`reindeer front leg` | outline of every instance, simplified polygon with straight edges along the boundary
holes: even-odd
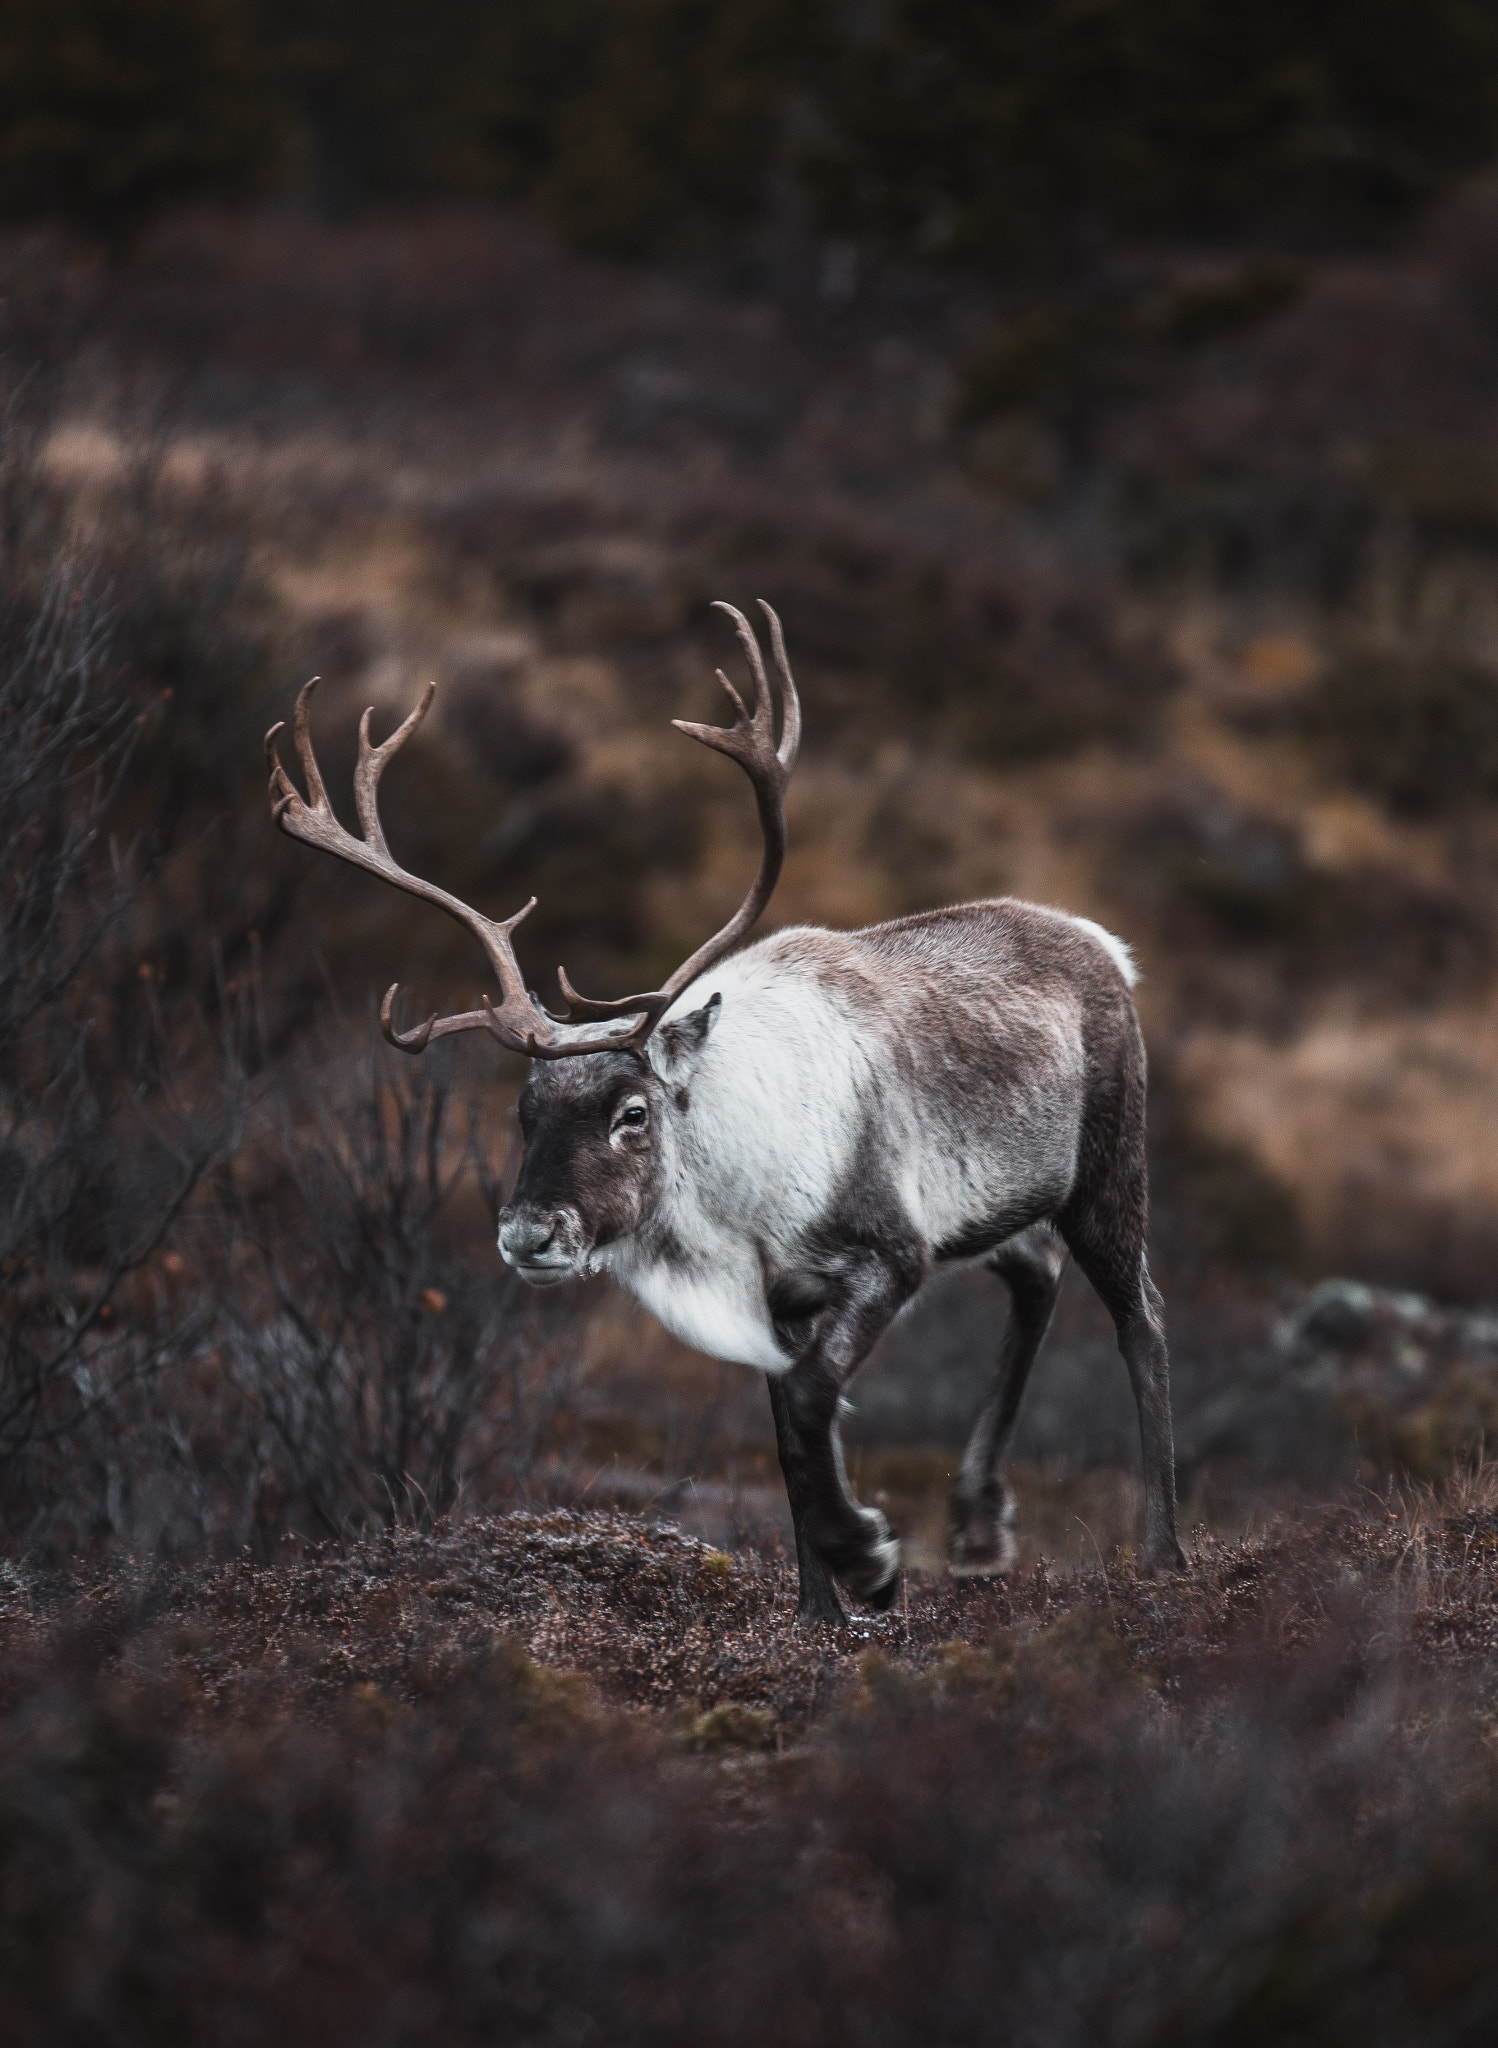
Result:
[[[838,1623],[846,1619],[833,1580],[839,1580],[859,1605],[877,1612],[890,1607],[899,1585],[900,1547],[881,1512],[859,1505],[848,1486],[837,1425],[842,1388],[923,1277],[924,1261],[902,1244],[887,1254],[862,1248],[842,1260],[837,1274],[787,1274],[770,1292],[779,1330],[805,1328],[807,1341],[793,1367],[770,1383],[771,1405],[796,1538],[800,1583],[798,1622]],[[783,1312],[792,1305],[799,1312],[792,1326]]]
[[[810,1536],[815,1488],[811,1477],[813,1464],[804,1433],[797,1420],[783,1379],[769,1380],[770,1401],[775,1427],[778,1453],[791,1510],[799,1575],[798,1623],[840,1624],[847,1619],[833,1580]]]

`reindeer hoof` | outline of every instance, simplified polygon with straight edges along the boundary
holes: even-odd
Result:
[[[901,1543],[892,1533],[886,1520],[876,1509],[868,1513],[876,1518],[877,1536],[870,1547],[853,1567],[838,1573],[846,1589],[860,1607],[875,1612],[885,1611],[893,1601],[898,1588],[901,1559]]]
[[[955,1578],[990,1578],[1006,1576],[1013,1570],[1017,1559],[1017,1545],[1012,1533],[1006,1528],[992,1531],[985,1537],[970,1533],[949,1545],[948,1566],[950,1575]]]
[[[949,1575],[955,1579],[978,1580],[1004,1578],[1013,1571],[1013,1558],[999,1553],[987,1556],[969,1556],[948,1561]]]
[[[797,1628],[845,1627],[848,1618],[835,1588],[829,1580],[801,1588],[795,1619]]]
[[[817,1630],[844,1627],[848,1618],[840,1606],[835,1612],[817,1606],[797,1608],[794,1625],[798,1629]]]
[[[859,1606],[868,1612],[881,1613],[888,1611],[893,1605],[901,1587],[901,1574],[897,1569],[880,1587],[859,1597]]]
[[[1188,1562],[1178,1542],[1173,1537],[1163,1542],[1147,1546],[1140,1555],[1137,1568],[1142,1576],[1154,1577],[1183,1572],[1188,1569]]]
[[[1002,1519],[981,1527],[954,1528],[948,1542],[948,1569],[953,1578],[988,1578],[1005,1576],[1013,1570],[1017,1560],[1017,1544],[1011,1529],[1014,1518],[1012,1507]]]

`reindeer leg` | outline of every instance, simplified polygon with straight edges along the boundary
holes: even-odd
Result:
[[[1186,1568],[1177,1534],[1174,1462],[1163,1305],[1147,1266],[1148,1184],[1145,1118],[1145,1052],[1135,1028],[1120,1072],[1088,1102],[1081,1135],[1078,1180],[1054,1223],[1113,1320],[1136,1401],[1141,1443],[1145,1505],[1145,1532],[1139,1562],[1145,1572]]]
[[[1145,1502],[1145,1532],[1139,1562],[1146,1573],[1187,1568],[1177,1534],[1173,1439],[1162,1299],[1148,1271],[1141,1231],[1113,1233],[1099,1228],[1096,1212],[1063,1218],[1063,1228],[1074,1255],[1111,1315],[1136,1400],[1140,1432]]]
[[[923,1277],[925,1260],[902,1242],[883,1253],[863,1247],[845,1254],[837,1278],[788,1276],[780,1285],[806,1298],[816,1291],[827,1295],[827,1306],[815,1319],[815,1332],[798,1361],[770,1387],[780,1456],[796,1531],[802,1587],[797,1619],[809,1622],[843,1618],[830,1578],[836,1578],[863,1608],[881,1611],[893,1602],[899,1583],[900,1547],[881,1512],[858,1504],[848,1485],[837,1425],[842,1387]]]
[[[1121,1314],[1115,1314],[1119,1343],[1130,1377],[1138,1408],[1145,1487],[1145,1535],[1140,1563],[1146,1572],[1185,1570],[1187,1564],[1177,1534],[1175,1477],[1167,1353],[1163,1327],[1163,1303],[1141,1253],[1134,1302]]]
[[[811,1511],[811,1495],[807,1484],[808,1458],[781,1379],[769,1379],[769,1396],[776,1431],[777,1447],[791,1509],[799,1574],[798,1623],[839,1625],[847,1619],[832,1578],[810,1539],[808,1527]]]
[[[999,1467],[1015,1424],[1028,1377],[1052,1317],[1067,1256],[1066,1247],[1047,1224],[1023,1231],[1000,1246],[986,1263],[1010,1287],[1011,1305],[993,1386],[973,1429],[951,1497],[948,1548],[949,1565],[954,1576],[993,1576],[1009,1570],[1014,1562],[1013,1507]]]

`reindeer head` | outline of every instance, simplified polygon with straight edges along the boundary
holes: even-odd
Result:
[[[607,1051],[600,1058],[536,1066],[517,1106],[525,1148],[515,1191],[499,1218],[499,1248],[504,1259],[524,1277],[541,1286],[582,1274],[606,1246],[634,1234],[652,1210],[674,1154],[674,1126],[688,1107],[690,1073],[718,1017],[722,998],[716,994],[699,1008],[659,1025],[644,1052]]]
[[[355,794],[362,838],[338,824],[322,781],[310,738],[309,709],[315,678],[298,695],[293,732],[311,801],[304,800],[279,762],[275,745],[279,724],[266,735],[273,818],[282,830],[441,908],[475,934],[487,953],[501,993],[497,1008],[484,993],[479,1010],[430,1019],[408,1032],[393,1023],[396,984],[384,996],[380,1026],[389,1043],[417,1055],[437,1036],[480,1028],[537,1063],[519,1103],[525,1151],[515,1194],[500,1216],[499,1246],[507,1262],[540,1285],[583,1273],[596,1252],[640,1227],[658,1189],[669,1120],[683,1106],[685,1077],[717,1019],[718,997],[685,1017],[661,1023],[674,1001],[751,930],[773,891],[785,854],[784,792],[800,745],[800,709],[777,615],[763,601],[784,703],[777,747],[774,707],[759,645],[749,622],[732,605],[718,604],[734,621],[754,682],[751,712],[721,669],[716,672],[736,714],[729,729],[673,721],[678,730],[739,762],[754,789],[764,842],[760,869],[746,899],[728,923],[684,962],[657,991],[601,1003],[580,996],[558,969],[566,1014],[549,1014],[527,990],[513,950],[512,934],[536,901],[499,923],[398,866],[388,849],[378,814],[378,782],[384,767],[425,717],[436,685],[430,684],[406,721],[378,748],[369,741],[370,709],[360,719]]]

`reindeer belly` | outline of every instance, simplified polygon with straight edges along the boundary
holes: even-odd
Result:
[[[619,1269],[618,1277],[653,1316],[679,1340],[710,1356],[774,1373],[783,1373],[791,1362],[776,1343],[757,1264],[742,1272],[727,1262],[721,1271],[700,1271],[657,1260],[632,1269]]]
[[[1054,1126],[1036,1131],[1024,1147],[986,1142],[932,1148],[909,1178],[904,1196],[910,1213],[940,1262],[976,1255],[1064,1204],[1075,1176],[1076,1130],[1059,1118]]]

